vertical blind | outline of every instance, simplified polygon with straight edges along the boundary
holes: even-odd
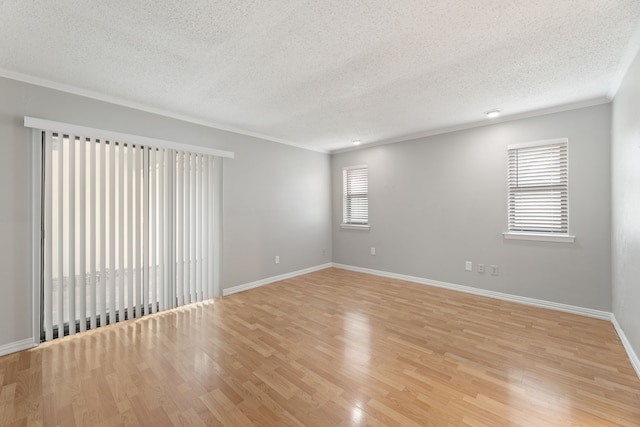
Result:
[[[347,224],[364,225],[368,224],[368,166],[355,166],[343,168],[343,223]]]
[[[543,141],[508,146],[508,231],[553,234],[568,234],[568,144],[566,138],[557,140]]]
[[[43,339],[47,340],[190,303],[214,297],[214,245],[217,231],[213,225],[216,182],[214,156],[173,149],[153,147],[56,131],[47,130],[41,132],[43,145],[42,202],[42,324]]]

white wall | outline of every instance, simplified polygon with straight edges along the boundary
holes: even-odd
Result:
[[[610,103],[593,107],[502,123],[405,142],[369,148],[333,155],[332,164],[333,225],[333,260],[337,263],[407,275],[599,310],[611,311],[610,222]],[[570,232],[578,237],[574,244],[504,240],[502,234],[507,225],[507,144],[560,137],[569,138],[570,208]],[[342,202],[342,167],[357,164],[369,164],[370,217],[371,231],[340,229]],[[500,276],[466,272],[464,266],[465,260],[499,266]],[[371,246],[376,247],[377,256],[370,256]]]
[[[23,127],[23,116],[27,115],[86,126],[213,147],[235,152],[236,158],[224,162],[224,198],[223,289],[331,262],[330,156],[246,136],[218,130],[15,81],[0,78],[0,198],[2,205],[0,212],[0,269],[2,273],[0,307],[0,347],[30,338],[32,334],[30,237],[31,229],[31,183],[30,132]],[[282,263],[275,265],[273,261],[274,255],[279,255]]]
[[[640,356],[640,53],[630,68],[613,102],[612,151],[612,273],[613,312],[635,353]]]

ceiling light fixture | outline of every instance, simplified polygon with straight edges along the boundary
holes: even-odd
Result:
[[[357,140],[354,140],[353,143],[353,145],[357,145],[356,146],[361,144],[361,141]]]
[[[499,110],[495,109],[497,110],[492,110],[487,112],[486,115],[488,118],[492,119],[498,117],[500,114],[500,110]]]

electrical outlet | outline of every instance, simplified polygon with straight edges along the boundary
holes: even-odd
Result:
[[[276,255],[275,258],[274,262],[276,263],[274,264],[279,264],[280,262],[280,257]]]
[[[465,264],[465,270],[468,271],[473,271],[473,263],[470,261],[466,261]]]
[[[479,273],[484,273],[485,271],[485,265],[481,263],[479,263],[477,267],[478,274]]]
[[[491,265],[491,274],[495,276],[498,276],[499,274],[499,270],[498,265]]]
[[[370,250],[371,255],[374,256],[376,255],[376,249],[375,247],[371,247]]]

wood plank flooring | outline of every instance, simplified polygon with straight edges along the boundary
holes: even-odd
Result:
[[[337,269],[328,269],[205,303],[197,304],[69,337],[0,358],[0,425],[89,426],[220,426],[430,426],[453,425],[486,426],[580,426],[640,426],[640,382],[609,322]]]

